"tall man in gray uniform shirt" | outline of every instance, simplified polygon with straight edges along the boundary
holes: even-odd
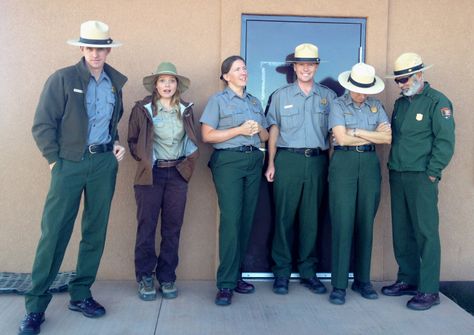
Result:
[[[26,296],[26,309],[27,313],[20,326],[20,334],[38,334],[44,318],[44,313],[52,297],[48,290],[58,272],[74,226],[82,195],[84,193],[84,209],[82,217],[82,239],[80,243],[75,277],[69,284],[69,291],[71,298],[68,309],[80,312],[87,317],[99,317],[105,314],[105,308],[92,298],[90,288],[95,280],[104,246],[111,203],[114,191],[118,164],[125,154],[125,149],[118,142],[117,125],[123,113],[122,95],[121,90],[127,78],[104,62],[112,48],[121,45],[110,38],[108,25],[98,21],[89,21],[81,24],[80,39],[67,41],[72,45],[79,46],[84,57],[75,65],[58,70],[45,83],[35,115],[32,132],[38,147],[48,162],[51,170],[51,183],[44,208],[41,226],[41,234],[32,271],[32,287]]]
[[[327,177],[328,155],[328,118],[331,102],[337,97],[332,90],[313,81],[320,61],[316,45],[306,43],[297,46],[292,62],[297,79],[294,83],[283,87],[273,93],[267,116],[267,120],[270,127],[268,167],[265,176],[269,182],[274,182],[274,195],[276,211],[275,231],[272,248],[272,257],[275,263],[273,270],[275,278],[273,290],[276,294],[287,294],[292,264],[292,247],[296,221],[299,217],[297,264],[302,284],[309,288],[312,292],[320,294],[325,293],[327,289],[316,276],[316,261],[315,252],[318,223],[318,214]]]

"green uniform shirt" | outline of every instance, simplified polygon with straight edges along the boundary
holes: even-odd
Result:
[[[455,138],[455,128],[452,105],[451,101],[440,92],[430,87],[429,83],[425,82],[422,92],[412,97],[403,96],[396,100],[392,117],[392,145],[388,165],[388,169],[400,172],[415,171],[425,171],[428,175],[440,178],[442,171],[448,164],[454,152]]]

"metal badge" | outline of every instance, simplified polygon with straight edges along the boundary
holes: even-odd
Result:
[[[373,113],[377,113],[378,110],[376,106],[371,106],[370,111]]]
[[[328,103],[326,98],[322,98],[320,101],[320,104],[323,105],[327,105],[327,103]]]
[[[417,113],[416,116],[416,120],[418,121],[422,121],[423,119],[423,114],[419,113]]]

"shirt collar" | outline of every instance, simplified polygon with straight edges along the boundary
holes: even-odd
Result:
[[[97,79],[97,83],[99,83],[103,80],[105,80],[109,82],[110,83],[111,83],[111,79],[110,78],[104,70],[103,69],[100,75],[98,81]],[[90,79],[95,81],[95,77],[91,74],[90,75]]]
[[[179,110],[178,109],[175,105],[171,110],[167,111],[161,103],[159,99],[157,102],[157,105],[158,111],[162,111],[171,113],[175,113]]]
[[[306,97],[306,95],[299,86],[297,80],[293,83],[292,90],[292,92],[294,96],[295,96],[299,94]],[[319,95],[319,90],[317,89],[317,85],[314,81],[313,84],[308,96],[315,94],[315,95]]]
[[[234,92],[231,88],[227,87],[226,87],[224,91],[227,95],[228,94],[230,99],[236,97],[240,99],[247,99],[248,95],[246,91],[244,90],[243,96],[241,97]]]

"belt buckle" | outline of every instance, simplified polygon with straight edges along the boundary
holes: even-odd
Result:
[[[90,154],[95,154],[96,152],[97,151],[93,151],[92,148],[93,148],[97,145],[92,144],[94,145],[89,145],[88,148],[88,150]]]
[[[364,151],[365,150],[360,150],[358,145],[357,147],[356,145],[356,152],[363,153]]]
[[[244,152],[247,153],[251,152],[253,151],[253,147],[249,145],[245,145],[244,148]]]
[[[308,158],[309,156],[310,158],[313,151],[313,149],[308,148],[304,150],[304,156]]]

